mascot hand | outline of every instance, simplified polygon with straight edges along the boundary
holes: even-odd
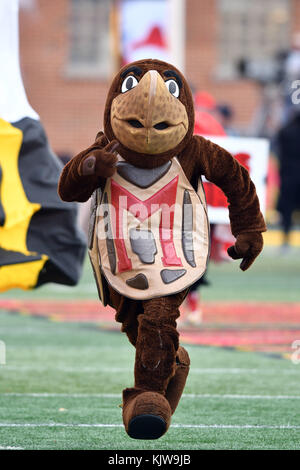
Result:
[[[248,269],[262,250],[263,246],[263,238],[261,232],[251,232],[247,233],[238,234],[235,245],[230,247],[227,251],[229,256],[233,259],[243,259],[240,265],[240,269],[244,271]]]
[[[106,178],[111,177],[114,173],[116,169],[117,158],[116,151],[119,145],[118,140],[113,140],[104,147],[105,148],[94,149],[84,157],[80,164],[78,171],[81,176],[95,175],[101,177]]]

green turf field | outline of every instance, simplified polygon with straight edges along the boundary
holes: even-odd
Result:
[[[138,441],[130,439],[123,430],[120,404],[122,388],[133,385],[134,350],[122,333],[101,331],[92,324],[56,323],[43,319],[1,311],[0,316],[0,339],[6,343],[6,365],[0,365],[0,448],[49,449],[280,449],[300,449],[300,364],[296,365],[289,360],[266,354],[211,347],[187,346],[191,359],[191,369],[184,395],[172,420],[172,425],[167,434],[157,441]],[[285,256],[278,256],[278,250],[269,248],[248,273],[243,273],[232,263],[209,267],[209,278],[213,285],[203,291],[205,300],[246,300],[300,302],[300,249],[294,249]],[[0,297],[5,297],[92,298],[96,297],[90,269],[87,264],[80,286],[73,288],[49,285],[35,292],[7,292]]]

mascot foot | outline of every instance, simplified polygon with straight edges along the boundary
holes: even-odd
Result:
[[[131,438],[138,439],[158,439],[168,430],[171,418],[171,409],[169,404],[165,397],[157,392],[143,391],[139,391],[133,388],[124,390],[123,395],[123,421],[127,433]]]
[[[178,404],[184,389],[190,366],[190,361],[189,356],[187,352],[181,345],[178,349],[176,356],[176,370],[175,374],[172,378],[169,383],[166,391],[165,396],[169,403],[173,414]]]

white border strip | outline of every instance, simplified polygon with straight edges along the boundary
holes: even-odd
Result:
[[[7,393],[0,393],[0,397],[25,397],[40,398],[72,398],[116,398],[121,399],[121,394],[117,393],[98,393],[92,394],[86,393],[75,393],[71,394],[65,393],[19,393],[9,392]],[[182,397],[184,398],[197,399],[207,398],[220,399],[254,399],[261,400],[259,399],[274,400],[300,400],[300,395],[254,395],[232,394],[183,394]]]
[[[300,399],[300,396],[294,395],[252,395],[232,394],[183,394],[183,397],[188,398],[196,399],[200,398],[206,398],[229,399],[265,399],[270,400],[285,399],[289,400],[290,399],[296,399],[294,400]]]
[[[241,425],[213,424],[208,425],[204,424],[175,424],[170,426],[172,428],[184,428],[207,429],[273,429],[289,429],[293,430],[296,429],[300,429],[300,425],[289,425],[291,424],[283,425],[247,425],[249,424]],[[92,424],[82,423],[73,424],[63,423],[0,423],[0,428],[18,427],[22,428],[31,427],[50,427],[79,428],[124,428],[123,424],[112,424],[96,423]]]
[[[24,365],[8,365],[0,366],[0,371],[15,371],[26,372],[30,371],[41,372],[45,371],[49,372],[78,373],[118,373],[116,374],[133,372],[134,367],[95,367],[89,366],[85,367],[59,366],[54,366]],[[296,368],[279,370],[275,369],[235,368],[191,368],[190,374],[242,374],[279,374],[283,375],[298,374],[299,371]]]
[[[0,446],[0,450],[25,450],[25,449],[21,447],[5,446]]]

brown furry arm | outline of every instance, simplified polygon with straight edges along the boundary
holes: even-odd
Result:
[[[62,200],[67,201],[74,201],[83,202],[89,199],[95,189],[100,186],[104,186],[105,178],[111,176],[115,170],[114,166],[117,159],[113,152],[118,144],[114,141],[109,143],[103,132],[97,134],[95,143],[70,160],[64,168],[60,177],[58,188],[58,193]]]
[[[232,232],[235,237],[239,234],[247,232],[262,232],[266,231],[266,227],[265,222],[260,210],[260,206],[255,187],[251,179],[247,170],[227,151],[214,143],[199,136],[194,136],[193,139],[196,144],[196,151],[198,163],[198,172],[203,175],[210,181],[220,187],[228,199],[229,207],[229,214]]]
[[[196,164],[197,171],[202,174],[210,181],[220,187],[227,197],[229,205],[229,214],[232,234],[237,238],[235,245],[228,249],[228,254],[234,259],[238,259],[243,258],[240,267],[243,271],[249,268],[263,248],[263,239],[261,233],[266,231],[265,221],[261,212],[259,202],[254,185],[247,170],[223,148],[199,136],[193,136],[193,143],[195,147],[197,157],[198,165]]]

